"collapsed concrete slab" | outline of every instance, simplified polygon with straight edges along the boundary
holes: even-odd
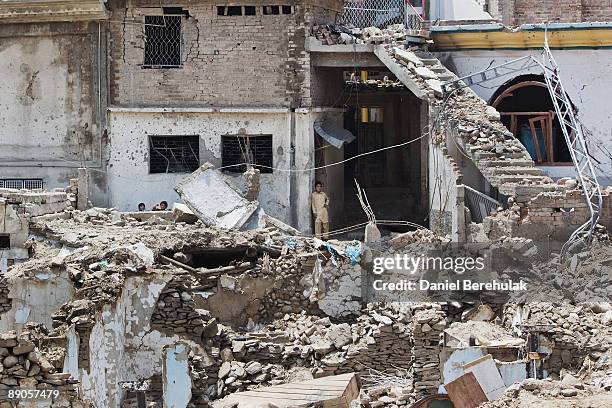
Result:
[[[257,201],[249,201],[237,191],[211,163],[206,163],[197,170],[187,177],[174,188],[185,203],[202,222],[209,226],[215,226],[228,229],[237,229],[244,225],[251,216],[257,209],[259,205]]]

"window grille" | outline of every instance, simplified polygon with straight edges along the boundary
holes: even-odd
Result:
[[[159,173],[183,173],[195,171],[199,166],[199,136],[149,136],[150,157],[149,170],[150,174]]]
[[[263,173],[272,173],[273,161],[273,156],[272,135],[244,136],[238,136],[228,135],[222,137],[222,166],[224,171],[233,172],[242,172],[246,171],[246,163],[252,164],[256,168],[257,168]]]
[[[348,0],[344,2],[344,8],[341,19],[344,24],[351,25],[355,27],[363,28],[373,26],[384,28],[392,24],[405,23],[406,7],[403,0]]]
[[[145,16],[145,31],[144,68],[177,68],[182,66],[181,53],[181,16],[175,16],[163,15],[161,16]]]
[[[19,189],[43,189],[43,179],[0,179],[0,188]]]

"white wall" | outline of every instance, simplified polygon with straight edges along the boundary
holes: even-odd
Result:
[[[560,68],[561,80],[572,101],[578,109],[578,116],[583,125],[594,135],[587,141],[591,155],[601,162],[598,166],[599,182],[604,186],[612,184],[612,112],[610,100],[610,89],[612,89],[612,78],[609,74],[612,64],[612,50],[554,50],[553,53]],[[530,54],[540,59],[540,52],[536,50],[515,51],[511,50],[478,51],[458,51],[439,53],[438,56],[447,67],[460,77]],[[471,87],[477,94],[488,102],[498,88],[518,75],[533,74],[541,74],[541,70],[536,66],[515,75],[502,77]],[[551,177],[556,178],[576,175],[572,166],[542,166],[541,168]]]
[[[266,113],[248,112],[162,112],[149,110],[131,111],[111,111],[109,117],[110,139],[110,157],[108,172],[111,205],[122,210],[136,210],[137,203],[144,202],[148,208],[164,199],[170,203],[180,200],[173,188],[187,174],[149,174],[149,154],[148,135],[200,135],[200,163],[210,162],[217,167],[221,167],[221,135],[236,135],[242,133],[250,135],[271,134],[273,139],[273,166],[277,168],[288,169],[290,165],[291,145],[290,147],[291,114],[287,112]],[[260,203],[267,213],[284,221],[289,221],[289,172],[275,171],[271,174],[261,174],[261,184]],[[236,184],[242,189],[242,177],[236,176]]]
[[[491,15],[483,10],[483,1],[475,0],[430,0],[428,5],[429,11],[428,19],[432,21],[437,20],[488,20],[492,18]]]

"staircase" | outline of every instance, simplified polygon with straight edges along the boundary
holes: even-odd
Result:
[[[375,54],[400,81],[418,97],[429,102],[431,110],[440,112],[430,136],[434,143],[456,143],[458,150],[475,165],[487,181],[502,194],[515,197],[520,186],[521,199],[527,200],[542,192],[564,190],[563,186],[556,185],[536,167],[529,154],[520,142],[503,125],[499,120],[499,113],[468,88],[457,89],[452,91],[447,98],[443,98],[442,83],[459,79],[456,75],[446,68],[433,54],[420,49],[410,50],[403,45],[396,44],[376,46]],[[450,131],[452,141],[447,140],[446,131]]]

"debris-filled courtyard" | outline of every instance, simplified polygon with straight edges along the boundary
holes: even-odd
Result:
[[[0,3],[0,188],[0,408],[276,408],[305,407],[348,408],[606,408],[612,406],[612,151],[608,72],[612,64],[612,6],[601,0],[538,2],[526,0],[437,0],[293,1],[283,4],[129,0],[14,1]]]

